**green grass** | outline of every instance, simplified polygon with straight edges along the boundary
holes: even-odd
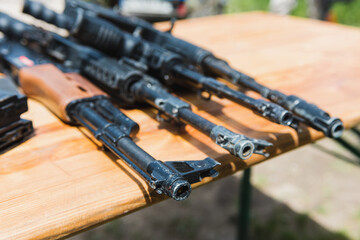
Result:
[[[259,10],[266,11],[268,10],[268,5],[269,1],[267,0],[229,0],[227,5],[226,8],[226,12],[231,13],[242,12]]]
[[[335,15],[336,21],[342,24],[356,26],[360,27],[360,0],[351,0],[349,3],[345,2],[339,2],[334,4],[331,10],[332,14]],[[261,10],[262,11],[268,11],[269,0],[229,0],[226,9],[226,13],[231,13],[251,11]],[[294,16],[304,17],[308,17],[307,10],[307,5],[306,0],[298,0],[297,7],[290,14]]]
[[[360,0],[354,0],[349,3],[345,3],[341,2],[335,4],[332,8],[332,10],[336,17],[338,22],[341,23],[349,25],[356,26],[360,27]]]
[[[298,0],[298,3],[296,7],[291,13],[291,15],[301,17],[308,17],[307,10],[307,5],[306,0]]]

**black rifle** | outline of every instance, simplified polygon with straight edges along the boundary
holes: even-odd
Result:
[[[33,126],[31,121],[20,118],[20,115],[28,110],[27,101],[27,97],[19,93],[17,89],[15,84],[10,76],[2,75],[4,76],[0,76],[0,153],[3,153],[8,150],[12,148],[26,140],[31,136],[34,130]]]
[[[185,200],[191,192],[191,184],[201,181],[205,177],[216,177],[218,173],[214,169],[219,163],[210,158],[198,161],[185,161],[163,162],[155,159],[136,144],[131,138],[139,129],[139,125],[129,118],[113,105],[105,94],[85,79],[76,73],[64,73],[41,54],[25,47],[19,43],[4,40],[0,45],[0,53],[1,65],[18,77],[20,85],[27,95],[40,101],[62,120],[67,123],[81,125],[88,129],[92,134],[117,156],[121,158],[140,175],[141,175],[158,194],[165,194],[176,200]]]
[[[221,98],[227,98],[250,109],[259,115],[273,122],[288,126],[297,127],[298,122],[294,120],[291,112],[276,104],[260,99],[254,99],[241,92],[235,90],[220,82],[215,79],[203,75],[193,69],[186,63],[181,55],[167,50],[156,44],[143,40],[138,36],[133,35],[121,30],[111,23],[95,16],[89,15],[80,9],[75,12],[75,16],[69,16],[57,13],[47,8],[41,3],[29,1],[25,1],[24,12],[62,28],[69,30],[70,34],[82,43],[98,49],[114,57],[121,57],[125,56],[143,62],[149,69],[151,73],[161,78],[168,85],[179,84],[196,89],[203,98],[210,99],[211,95],[215,95]]]
[[[25,40],[31,45],[41,49],[45,53],[60,61],[67,67],[74,69],[101,87],[107,92],[127,105],[137,102],[147,102],[159,110],[159,117],[164,115],[168,118],[180,123],[190,124],[211,138],[214,142],[234,155],[243,159],[248,159],[253,153],[269,156],[264,152],[264,148],[272,144],[264,140],[254,139],[233,132],[222,126],[217,125],[192,112],[189,104],[168,93],[161,85],[158,81],[145,75],[136,69],[142,65],[135,61],[125,58],[118,62],[114,59],[108,58],[96,50],[75,43],[54,33],[48,32],[27,24],[23,23],[0,12],[0,31],[10,38],[20,41]]]
[[[157,44],[167,49],[184,57],[188,62],[197,66],[206,74],[222,78],[240,87],[260,93],[263,97],[272,101],[291,111],[297,116],[301,117],[310,126],[322,132],[328,137],[337,138],[341,136],[344,129],[342,121],[338,118],[332,117],[326,112],[314,105],[294,95],[287,95],[278,91],[265,86],[257,82],[251,77],[234,69],[224,60],[216,57],[209,51],[200,47],[183,40],[175,37],[168,32],[163,32],[156,29],[149,23],[141,19],[133,17],[123,16],[116,12],[101,6],[76,0],[66,0],[65,14],[75,17],[81,15],[82,10],[107,20],[113,23],[120,28],[141,37],[146,40]],[[37,3],[29,1],[25,1],[24,10],[23,11],[40,18],[40,6],[37,4],[37,11],[33,11]]]

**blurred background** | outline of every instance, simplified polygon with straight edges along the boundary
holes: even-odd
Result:
[[[133,15],[136,15],[153,21],[164,20],[174,17],[180,18],[205,16],[217,14],[236,13],[250,11],[270,11],[279,14],[287,14],[302,17],[307,17],[341,23],[349,25],[360,26],[360,0],[87,0],[104,5],[118,8],[123,12]]]
[[[360,159],[331,139],[325,139],[301,148],[254,167],[252,173],[253,189],[252,193],[250,234],[252,239],[261,240],[295,240],[299,239],[318,240],[360,240],[360,191],[358,186],[360,181]],[[69,238],[72,240],[129,239],[222,239],[226,240],[236,239],[241,172],[195,190],[187,201],[179,202],[168,200],[97,227]],[[179,18],[198,17],[219,14],[225,14],[259,10],[302,17],[308,17],[360,27],[360,0],[214,0],[160,1],[150,0],[97,0],[102,4],[114,7],[118,10],[154,21],[165,20],[175,17]],[[20,12],[21,0],[8,1],[0,0],[0,9],[17,17],[21,16]],[[64,5],[62,0],[41,0],[55,10],[61,11]],[[350,131],[344,134],[345,138],[351,140],[355,145],[360,146],[360,139]]]

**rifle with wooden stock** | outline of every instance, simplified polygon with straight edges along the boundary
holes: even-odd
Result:
[[[273,145],[265,140],[251,138],[241,134],[236,133],[222,126],[215,124],[192,112],[190,105],[182,100],[167,92],[165,88],[156,79],[149,76],[140,71],[142,64],[129,58],[123,58],[118,61],[108,57],[94,49],[80,45],[54,33],[46,31],[31,25],[26,24],[11,17],[3,13],[0,13],[0,31],[4,33],[7,37],[16,41],[26,41],[28,45],[41,50],[45,54],[50,56],[68,68],[78,72],[100,87],[112,96],[120,101],[121,105],[132,106],[143,102],[148,103],[159,111],[158,120],[166,118],[182,124],[189,124],[211,138],[216,144],[225,149],[232,154],[244,160],[249,158],[253,153],[268,156],[268,153],[265,152],[265,148]]]
[[[0,59],[1,65],[18,78],[18,82],[26,95],[39,101],[63,121],[69,124],[80,125],[88,130],[107,148],[126,163],[148,182],[148,184],[160,194],[165,194],[176,200],[184,200],[191,194],[191,184],[201,181],[205,177],[216,177],[218,173],[214,169],[219,163],[210,158],[198,161],[179,161],[163,162],[155,159],[136,144],[131,138],[139,131],[139,125],[124,114],[110,102],[109,97],[86,79],[76,73],[65,73],[60,70],[62,66],[57,66],[41,54],[30,49],[16,42],[2,39],[0,46]]]

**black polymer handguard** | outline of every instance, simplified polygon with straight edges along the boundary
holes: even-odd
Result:
[[[227,98],[250,109],[259,115],[273,122],[287,126],[294,126],[292,114],[284,108],[272,103],[258,99],[254,99],[238,91],[232,89],[220,82],[212,78],[206,77],[201,74],[189,69],[181,54],[166,50],[161,44],[155,44],[142,39],[121,30],[111,23],[103,19],[95,17],[80,8],[73,11],[66,21],[66,15],[56,13],[46,8],[43,4],[27,0],[24,5],[23,11],[37,18],[60,27],[68,29],[71,35],[78,39],[82,43],[98,49],[114,57],[121,57],[125,56],[142,62],[148,66],[150,73],[162,79],[164,83],[169,85],[180,84],[195,89],[200,93],[204,93],[213,94],[219,97]],[[75,23],[72,25],[62,23],[65,21]],[[183,74],[185,69],[188,74]],[[117,46],[115,51],[113,46]]]
[[[74,73],[63,73],[51,63],[51,61],[38,52],[33,51],[14,41],[3,41],[0,45],[0,53],[5,53],[0,59],[3,67],[14,70],[14,73],[19,73],[19,82],[25,93],[43,103],[63,121],[81,125],[88,129],[106,147],[122,159],[148,182],[158,193],[165,194],[176,200],[185,200],[191,193],[191,183],[200,181],[205,177],[214,177],[218,175],[214,169],[219,163],[209,158],[191,163],[187,161],[172,162],[168,163],[156,160],[133,142],[130,137],[138,132],[138,125],[116,108],[102,92],[79,75]],[[25,59],[29,65],[20,64]],[[177,169],[173,164],[183,166]],[[186,169],[193,168],[190,173]]]
[[[181,124],[185,123],[194,127],[211,138],[214,142],[234,155],[244,160],[249,158],[254,152],[266,156],[265,148],[271,146],[272,144],[264,140],[253,139],[241,134],[235,133],[221,126],[219,126],[192,112],[189,104],[177,98],[166,91],[159,82],[137,70],[143,65],[135,61],[125,58],[119,61],[104,56],[99,52],[93,49],[82,46],[60,36],[23,23],[4,14],[0,14],[0,28],[7,35],[18,41],[25,40],[31,45],[35,45],[48,55],[63,63],[67,67],[74,69],[101,87],[112,96],[120,100],[120,102],[128,106],[136,101],[141,102],[146,102],[153,106],[159,110],[158,120],[173,120]],[[16,31],[9,27],[5,27],[17,24]],[[223,132],[218,130],[223,128]],[[8,24],[1,24],[5,22]]]
[[[127,164],[141,175],[158,194],[165,194],[177,201],[185,200],[191,193],[191,184],[199,182],[206,177],[216,177],[219,173],[213,168],[221,164],[210,158],[198,161],[187,161],[163,162],[155,159],[140,148],[130,139],[119,123],[112,122],[113,115],[118,115],[121,113],[117,108],[110,116],[104,113],[102,109],[98,107],[105,105],[102,103],[98,103],[98,101],[105,101],[101,99],[85,99],[87,100],[74,102],[67,107],[68,115],[77,123],[84,126],[94,134],[94,136],[116,155],[122,158]]]
[[[87,14],[83,11],[80,8],[75,18],[70,18],[66,15],[59,14],[45,7],[42,3],[25,0],[27,1],[24,1],[23,12],[45,21],[58,27],[66,29],[75,37],[81,39],[82,42],[86,42],[92,46],[96,46],[102,49],[106,49],[107,52],[114,52],[114,46],[119,46],[122,40],[122,37],[112,33],[118,29],[111,24],[107,23],[107,21],[95,18]],[[101,35],[100,37],[96,37],[100,31]]]
[[[250,89],[259,93],[264,97],[291,111],[303,121],[310,126],[322,132],[328,137],[337,138],[341,136],[344,129],[343,124],[339,118],[333,117],[315,105],[308,102],[294,95],[286,95],[278,91],[270,89],[258,83],[251,77],[234,69],[225,61],[216,57],[209,51],[186,41],[175,37],[169,33],[160,31],[156,29],[149,23],[141,19],[134,17],[123,16],[116,12],[98,5],[75,0],[66,0],[66,4],[64,14],[75,17],[77,9],[81,9],[99,17],[107,20],[113,23],[120,28],[131,33],[136,33],[146,40],[158,44],[167,49],[183,56],[188,62],[201,68],[205,73],[216,77],[220,77],[240,87]]]
[[[34,131],[33,126],[31,121],[20,118],[20,115],[28,110],[27,101],[27,97],[23,95],[18,92],[15,85],[10,77],[4,76],[0,76],[0,154],[11,148],[15,146],[29,138]]]
[[[79,10],[80,9],[87,13],[109,21],[111,22],[120,28],[131,33],[138,33],[143,39],[157,44],[186,58],[190,63],[201,64],[206,57],[214,55],[210,51],[206,50],[188,42],[173,36],[168,32],[162,32],[153,27],[153,25],[146,21],[136,17],[125,16],[120,14],[119,13],[96,4],[75,0],[66,0],[65,5],[64,14],[75,19]],[[39,18],[40,8],[40,4],[33,1],[26,0],[24,4],[24,12]],[[46,10],[44,10],[43,16],[48,15]],[[61,19],[65,17],[62,15],[57,18]],[[37,16],[33,15],[37,13]]]

